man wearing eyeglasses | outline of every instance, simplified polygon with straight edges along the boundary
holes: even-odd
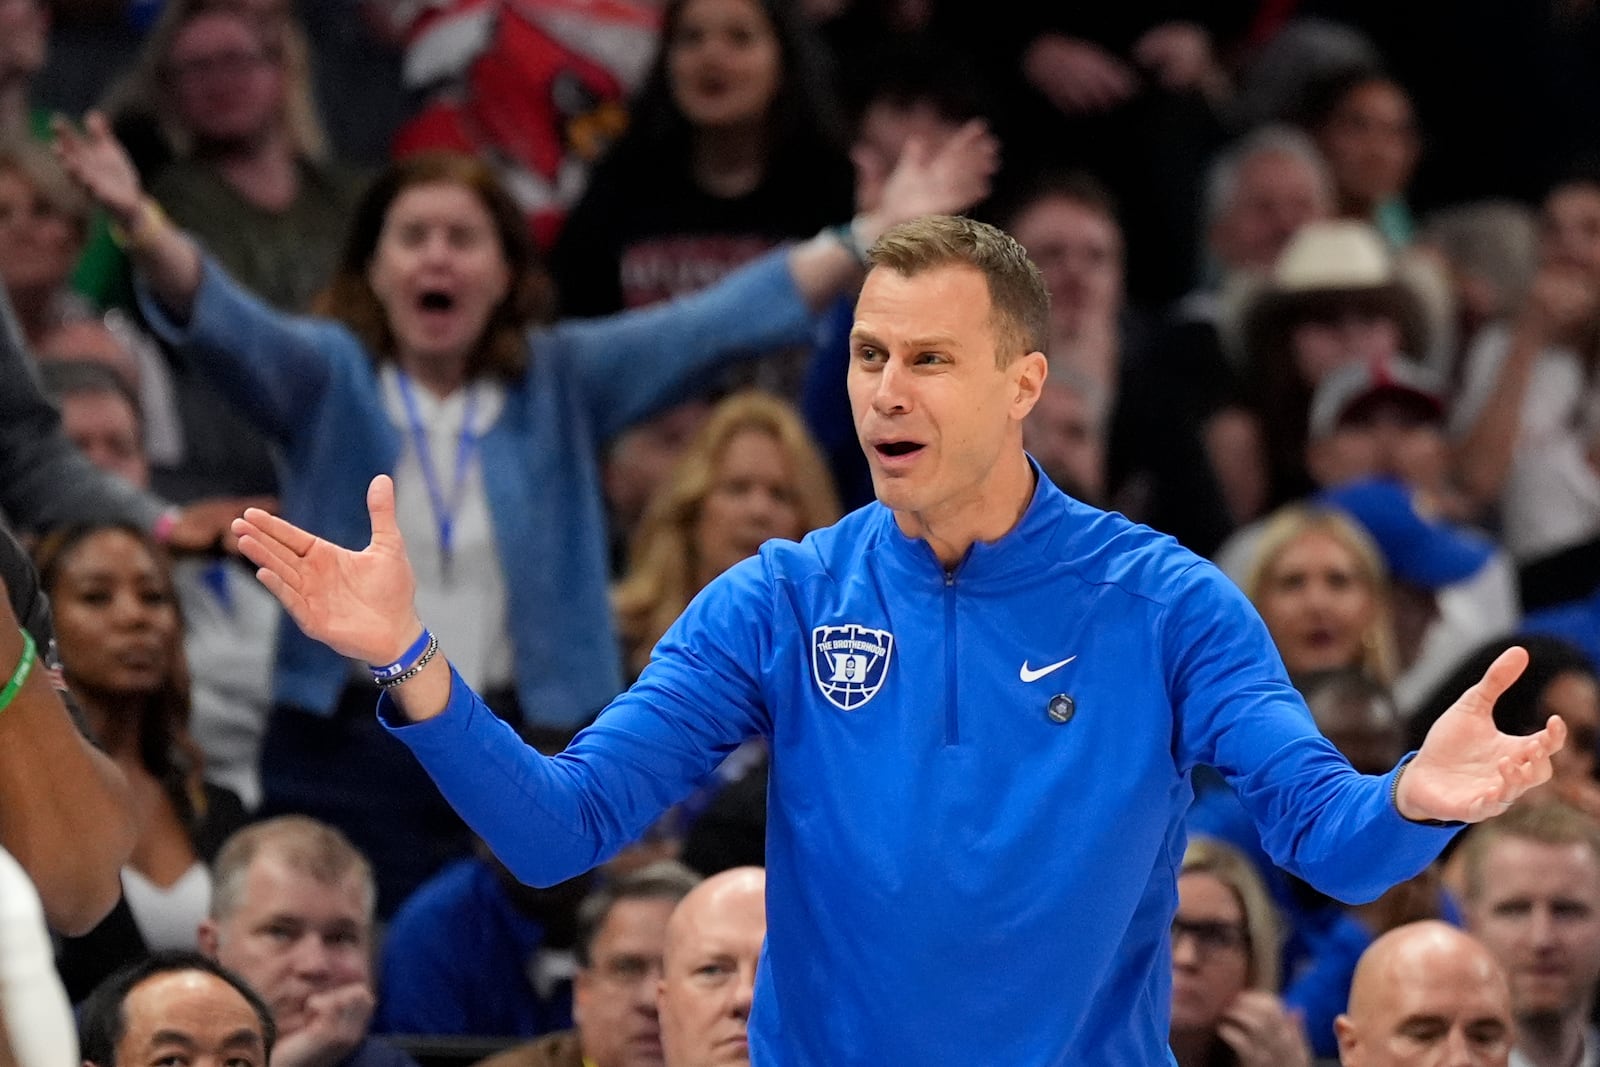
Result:
[[[588,895],[579,907],[577,940],[574,946],[579,966],[573,989],[575,1029],[546,1036],[488,1058],[479,1067],[662,1067],[664,1062],[657,1010],[657,985],[662,976],[662,960],[669,918],[678,903],[700,882],[700,876],[676,861],[660,861],[608,882]]]

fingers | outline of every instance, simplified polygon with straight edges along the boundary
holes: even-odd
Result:
[[[305,598],[285,581],[278,573],[265,567],[259,567],[256,573],[257,578],[268,591],[280,602],[300,628],[309,632],[309,605]],[[241,552],[245,548],[246,541],[241,539]]]
[[[97,109],[89,111],[85,116],[84,127],[94,141],[108,141],[113,139],[113,134],[109,119],[104,113]]]
[[[1565,739],[1565,723],[1553,715],[1545,729],[1529,737],[1517,739],[1519,743],[1515,752],[1501,757],[1496,763],[1499,785],[1485,793],[1478,803],[1483,816],[1491,816],[1502,812],[1523,795],[1551,779],[1554,770],[1549,755],[1560,748]]]
[[[1564,748],[1568,737],[1568,727],[1564,720],[1559,715],[1551,715],[1547,721],[1544,729],[1538,734],[1533,735],[1543,755],[1548,757]]]
[[[1501,653],[1487,669],[1482,679],[1469,691],[1482,701],[1480,709],[1484,714],[1491,713],[1494,702],[1521,676],[1529,661],[1529,654],[1519,646],[1512,646]]]
[[[258,565],[270,568],[299,583],[299,575],[304,565],[303,557],[296,555],[280,542],[264,533],[244,520],[237,520],[230,528],[238,540],[241,552]],[[251,548],[245,552],[247,543]]]
[[[395,515],[394,485],[389,475],[377,475],[370,484],[367,496],[367,502],[372,529],[372,540],[374,544],[386,543],[398,547],[404,546]]]
[[[304,557],[316,541],[315,536],[287,521],[260,508],[251,507],[246,509],[242,517],[234,520],[234,532],[242,536],[253,533],[263,540],[276,541],[296,557]],[[236,525],[242,521],[254,529],[241,529]]]

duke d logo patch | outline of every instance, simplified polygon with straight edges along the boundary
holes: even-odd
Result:
[[[857,710],[875,696],[883,684],[893,648],[893,636],[889,632],[853,624],[836,626],[821,626],[814,629],[812,638],[813,674],[820,691],[831,703],[845,711]]]

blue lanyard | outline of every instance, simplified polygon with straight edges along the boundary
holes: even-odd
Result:
[[[408,375],[403,371],[397,371],[397,380],[408,418],[408,427],[423,475],[438,528],[440,549],[443,563],[447,569],[452,557],[455,519],[464,497],[471,462],[478,440],[473,424],[479,394],[471,384],[466,387],[468,392],[459,436],[454,475],[448,499],[442,491],[432,458],[426,428],[422,421]]]

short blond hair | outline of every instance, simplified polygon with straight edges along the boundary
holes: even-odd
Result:
[[[257,857],[272,855],[294,870],[307,874],[322,885],[337,886],[354,875],[362,889],[365,916],[370,924],[376,901],[376,887],[370,862],[342,832],[332,826],[303,815],[283,815],[248,825],[227,838],[213,864],[213,889],[209,913],[212,920],[225,921],[241,907],[248,872]]]
[[[1471,827],[1461,840],[1461,855],[1464,895],[1469,902],[1481,899],[1484,890],[1483,871],[1489,851],[1497,842],[1508,839],[1524,840],[1551,846],[1583,845],[1600,865],[1600,827],[1592,817],[1561,801],[1525,800],[1500,815]]]
[[[1042,274],[1019,242],[999,228],[961,216],[928,215],[897,225],[883,234],[867,253],[871,268],[891,270],[907,278],[943,266],[964,265],[978,270],[984,277],[991,302],[990,323],[996,334],[998,364],[1005,366],[1022,354],[1044,351],[1049,335],[1050,296]]]

